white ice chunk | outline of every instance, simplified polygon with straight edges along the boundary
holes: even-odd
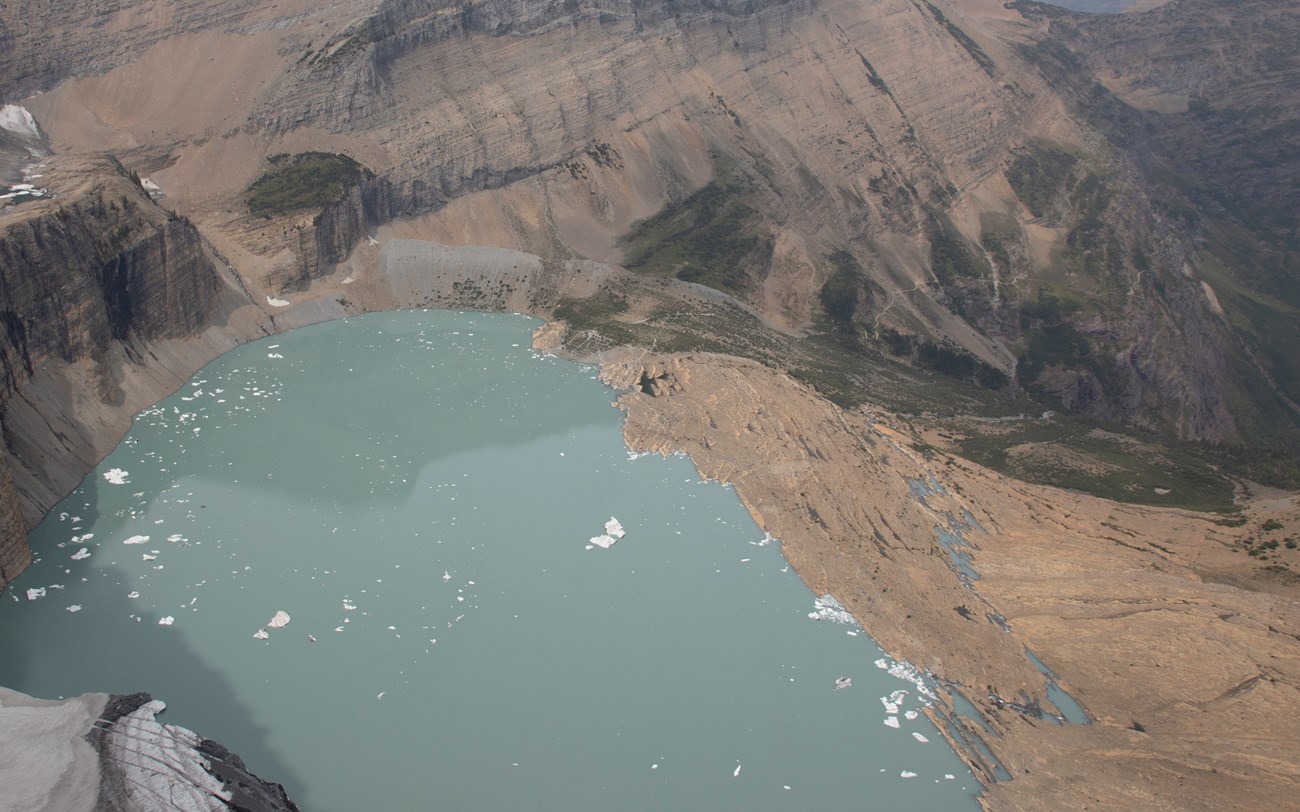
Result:
[[[26,592],[26,598],[30,601],[46,596],[46,589],[42,587],[43,588],[29,588]]]
[[[91,556],[91,554],[87,548],[82,547],[79,551],[71,556],[71,560],[83,560]]]
[[[135,535],[123,541],[124,544],[133,545],[147,543],[150,538],[148,535]]]
[[[922,743],[928,743],[929,739],[925,736],[919,732],[913,731],[911,735],[918,741]]]
[[[888,716],[884,721],[885,725],[895,729],[899,729],[899,722],[896,716]]]
[[[909,720],[914,720],[919,716],[918,712],[913,710],[909,710],[904,713],[905,718]]]
[[[604,534],[590,538],[590,543],[591,545],[605,549],[609,548],[615,544],[617,540],[610,535]]]
[[[113,468],[103,474],[103,478],[111,484],[120,485],[127,483],[128,471],[118,468]]]
[[[913,778],[917,776],[917,773],[908,770],[904,770],[899,774],[903,778]]]
[[[70,613],[75,613],[81,611],[82,607],[81,605],[74,604],[66,607],[66,611]]]
[[[273,618],[265,625],[270,628],[280,628],[288,625],[291,619],[289,614],[281,610],[282,611],[277,611]]]
[[[856,620],[839,601],[829,594],[825,594],[814,601],[814,611],[807,616],[814,620],[822,620],[849,625],[856,625]]]
[[[266,298],[268,305],[275,307],[286,307],[290,305],[290,301],[273,297],[268,295]]]
[[[606,534],[616,539],[622,539],[625,535],[625,530],[617,518],[612,517],[604,524]]]
[[[260,629],[253,634],[254,639],[263,640],[269,639],[269,635],[265,629]]]
[[[166,616],[159,619],[158,623],[159,625],[168,626],[172,625],[174,622],[174,617],[170,616]]]
[[[445,582],[451,580],[451,575],[450,577],[449,571],[445,571],[441,579]]]
[[[133,591],[127,594],[128,599],[135,599],[139,598],[140,594],[138,591]]]
[[[142,554],[142,560],[147,561],[156,560],[157,556],[158,555],[154,555],[146,553],[147,554]]]
[[[739,762],[733,773],[733,777],[738,777],[741,772],[742,766]]]

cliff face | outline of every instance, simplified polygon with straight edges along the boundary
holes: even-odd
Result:
[[[31,553],[26,541],[26,529],[7,454],[4,450],[0,448],[0,589],[4,588],[15,576],[31,563]]]
[[[58,199],[22,206],[0,219],[0,415],[7,461],[0,469],[0,552],[4,577],[11,580],[28,556],[21,523],[11,519],[20,496],[30,525],[48,508],[49,492],[72,486],[103,449],[90,416],[94,403],[110,409],[130,406],[123,379],[122,359],[136,359],[150,344],[193,334],[208,324],[222,286],[196,229],[187,221],[161,210],[119,165],[105,157],[52,161],[45,181],[58,191]]]

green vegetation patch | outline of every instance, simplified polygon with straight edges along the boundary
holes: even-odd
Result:
[[[247,192],[250,213],[267,218],[302,210],[318,210],[343,199],[348,189],[356,183],[364,169],[348,155],[316,152],[307,152],[294,155],[281,154],[270,156],[271,168],[251,184]]]
[[[1120,502],[1172,506],[1196,510],[1230,513],[1236,510],[1234,483],[1208,458],[1205,446],[1163,442],[1155,438],[1135,439],[1131,433],[1122,435],[1102,430],[1080,419],[1055,418],[1031,418],[999,424],[987,433],[977,433],[958,442],[960,455],[1021,480],[1087,492]]]
[[[1016,156],[1005,172],[1006,177],[1018,197],[1035,217],[1044,217],[1052,213],[1078,160],[1077,156],[1060,146],[1042,139],[1036,139],[1028,144],[1025,150]]]
[[[743,294],[751,288],[751,270],[768,268],[771,260],[775,241],[764,227],[757,211],[742,200],[748,186],[728,159],[718,158],[715,162],[715,177],[709,184],[681,200],[670,203],[656,215],[636,223],[624,238],[626,248],[624,265],[630,270],[651,275],[672,277],[709,286],[733,294]]]
[[[863,270],[852,254],[841,249],[825,256],[835,271],[823,285],[819,294],[820,301],[828,317],[839,329],[846,330],[850,329],[859,310],[869,307],[870,301]]]

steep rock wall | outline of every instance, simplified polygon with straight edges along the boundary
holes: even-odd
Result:
[[[13,521],[14,506],[21,502],[29,526],[51,505],[50,494],[70,487],[104,449],[96,433],[103,416],[92,418],[86,406],[126,407],[132,399],[124,387],[122,362],[139,363],[151,344],[190,335],[207,326],[223,286],[194,226],[158,207],[117,162],[101,157],[56,161],[47,173],[49,185],[60,190],[58,199],[22,207],[0,219],[0,409],[5,450],[0,459],[0,559],[4,580],[12,580],[28,557],[21,521]],[[69,466],[64,455],[81,461]]]

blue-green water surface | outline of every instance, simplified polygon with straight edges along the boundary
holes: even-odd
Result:
[[[974,810],[978,785],[923,714],[922,689],[883,670],[891,663],[857,626],[810,619],[815,597],[758,529],[728,487],[701,481],[687,459],[629,455],[621,439],[621,417],[593,369],[537,354],[528,347],[533,320],[518,316],[406,311],[317,325],[241,347],[207,366],[180,392],[139,415],[129,436],[32,534],[38,561],[0,601],[0,683],[38,696],[147,691],[169,703],[164,718],[227,744],[264,777],[283,782],[304,810],[886,810]],[[610,549],[587,548],[615,516],[628,534]],[[267,628],[278,610],[292,618],[283,628]],[[852,688],[832,690],[839,676],[851,677]]]

